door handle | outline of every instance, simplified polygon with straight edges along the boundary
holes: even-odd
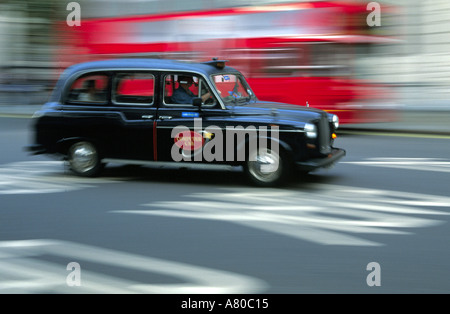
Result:
[[[153,115],[142,115],[142,119],[152,119],[153,117]]]
[[[168,120],[172,119],[172,116],[159,116],[159,119],[164,120]]]

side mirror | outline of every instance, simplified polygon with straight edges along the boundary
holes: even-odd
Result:
[[[198,97],[194,97],[196,98],[193,98],[192,102],[193,106],[198,107],[200,110],[201,108],[201,107],[203,104],[202,98]]]

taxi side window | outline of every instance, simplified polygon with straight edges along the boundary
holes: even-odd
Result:
[[[74,83],[70,87],[67,99],[70,102],[93,103],[99,104],[106,103],[107,99],[108,89],[108,83],[109,77],[104,74],[88,74],[76,79]]]
[[[112,91],[112,101],[117,104],[131,104],[150,105],[154,103],[154,98],[155,76],[149,73],[120,73],[115,76]]]
[[[164,100],[165,104],[176,105],[192,105],[192,98],[198,96],[198,78],[194,76],[190,75],[166,75],[165,79],[164,90]]]

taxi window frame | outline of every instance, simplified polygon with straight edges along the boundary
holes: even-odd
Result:
[[[121,106],[132,107],[136,106],[137,107],[155,107],[157,103],[158,93],[159,94],[157,80],[158,82],[158,73],[149,69],[144,69],[142,70],[129,68],[131,69],[125,69],[117,70],[113,72],[110,78],[110,101],[112,106],[120,107]],[[129,75],[138,74],[142,74],[151,75],[153,78],[153,94],[151,103],[127,102],[117,102],[114,96],[117,87],[116,84],[116,80],[119,74],[131,74]]]
[[[169,71],[161,73],[162,90],[161,93],[161,106],[168,108],[195,108],[194,104],[186,104],[166,103],[165,101],[166,95],[165,97],[166,87],[166,80],[167,76],[188,76],[197,77],[199,81],[199,89],[201,84],[206,84],[209,91],[212,95],[214,99],[214,103],[209,105],[204,104],[200,107],[203,109],[223,109],[222,105],[216,95],[214,88],[212,88],[208,82],[207,78],[200,73],[192,72],[178,72],[180,71],[172,72],[167,72]],[[201,96],[196,96],[199,97]]]
[[[65,83],[63,89],[63,93],[61,99],[61,103],[65,105],[90,106],[108,106],[111,100],[111,84],[112,72],[107,70],[96,69],[96,70],[81,72],[71,76]],[[70,99],[69,96],[71,93],[73,84],[80,79],[84,77],[88,77],[89,76],[106,76],[107,82],[105,92],[105,96],[106,96],[104,101],[85,101],[74,99]]]

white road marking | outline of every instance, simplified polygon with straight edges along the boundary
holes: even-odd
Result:
[[[428,216],[447,215],[450,204],[450,198],[441,196],[370,189],[317,184],[310,186],[308,190],[295,191],[275,189],[256,189],[252,188],[224,189],[216,193],[197,193],[187,196],[191,201],[167,201],[144,204],[149,210],[130,210],[112,211],[118,213],[167,216],[184,218],[217,220],[231,222],[325,245],[359,245],[364,246],[383,245],[374,240],[367,239],[368,234],[407,234],[404,228],[418,228],[436,225],[442,222]],[[0,167],[0,194],[43,193],[63,192],[92,187],[96,184],[120,181],[111,178],[105,179],[81,178],[61,173],[61,162],[46,161],[44,162],[17,162]],[[392,166],[407,166],[417,170],[416,165],[426,165],[434,171],[440,171],[449,167],[449,161],[423,158],[376,158],[367,161],[351,162],[365,165]],[[428,217],[416,217],[424,214]],[[443,208],[438,210],[431,208]]]
[[[65,241],[47,240],[25,240],[21,241],[0,241],[0,294],[5,293],[110,293],[119,294],[126,293],[185,294],[202,294],[211,293],[224,294],[247,293],[261,293],[269,288],[266,283],[258,279],[247,276],[213,269],[148,257]],[[176,283],[147,283],[137,282],[116,277],[112,274],[101,274],[83,267],[86,262],[109,266],[120,267],[133,272],[139,271],[144,273],[164,275],[178,279]],[[81,287],[70,287],[66,285],[66,278],[69,273],[66,269],[67,264],[74,261],[81,265]],[[63,258],[67,263],[59,264],[43,260],[43,256]]]
[[[113,178],[104,179],[94,178],[85,178],[77,177],[71,174],[65,173],[64,163],[57,161],[28,161],[26,162],[20,162],[12,163],[0,166],[0,195],[17,194],[30,194],[53,193],[65,192],[94,187],[94,184],[118,182]]]
[[[359,161],[346,161],[340,162],[346,164],[350,164],[366,166],[370,166],[383,167],[403,169],[416,170],[426,171],[445,172],[450,172],[450,160],[433,158],[390,158],[380,157],[378,158],[369,158],[365,160]]]
[[[81,178],[67,173],[63,162],[55,161],[28,161],[7,164],[0,166],[0,195],[11,194],[30,194],[53,193],[66,192],[93,187],[97,184],[109,183],[121,181],[119,178],[110,178],[106,179],[98,178]],[[392,168],[441,172],[450,172],[450,161],[445,159],[425,158],[371,158],[360,161],[343,161],[340,163],[366,166],[387,167]]]
[[[147,210],[128,210],[112,211],[112,213],[133,214],[225,221],[280,234],[325,245],[341,245],[374,246],[383,244],[366,238],[371,234],[409,234],[405,229],[429,227],[441,224],[439,220],[421,217],[417,215],[436,216],[449,215],[450,197],[421,194],[320,184],[314,184],[306,191],[294,191],[274,189],[224,189],[216,193],[197,193],[186,196],[192,201],[167,201],[144,204]]]

